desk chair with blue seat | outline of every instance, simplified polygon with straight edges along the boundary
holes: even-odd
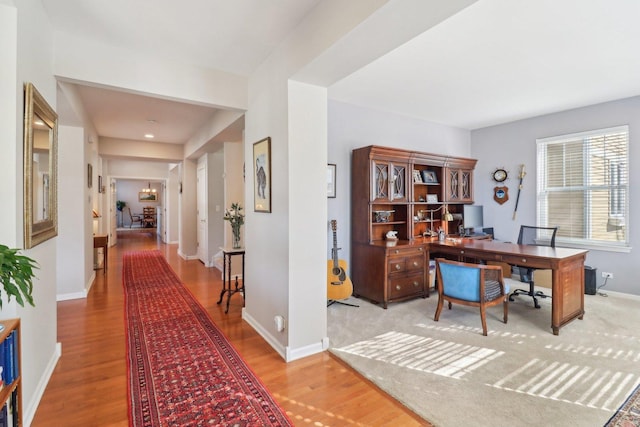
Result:
[[[522,225],[519,234],[517,244],[529,245],[546,246],[555,248],[555,240],[558,227],[544,227],[528,226]],[[537,298],[551,298],[551,296],[545,294],[541,291],[535,291],[533,276],[534,268],[518,267],[520,277],[520,281],[529,284],[529,290],[517,289],[509,295],[509,301],[514,301],[513,296],[523,295],[532,296],[535,308],[540,308]]]
[[[438,322],[445,299],[448,301],[448,308],[452,309],[452,303],[479,307],[483,331],[483,335],[487,337],[486,312],[487,307],[503,304],[503,321],[507,324],[508,316],[508,300],[509,288],[503,279],[501,266],[474,264],[447,260],[439,257],[436,261],[436,268],[438,283],[438,290],[439,298],[434,320]]]

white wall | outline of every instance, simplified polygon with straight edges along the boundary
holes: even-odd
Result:
[[[108,162],[108,171],[109,175],[117,178],[128,179],[139,179],[148,180],[161,179],[163,180],[168,178],[169,163],[165,162],[152,162],[129,160],[124,160],[110,159]]]
[[[86,180],[87,173],[85,161],[84,138],[84,132],[82,128],[66,126],[59,126],[58,161],[58,227],[59,235],[57,241],[59,255],[57,273],[57,301],[85,297],[90,287],[93,277],[93,243],[88,249],[85,243],[86,223],[93,220],[89,217],[90,208],[85,201],[86,197],[77,197],[86,193]]]
[[[179,204],[181,180],[180,173],[180,165],[171,165],[169,173],[169,178],[167,186],[167,202],[165,206],[165,218],[164,239],[165,243],[178,243],[179,239],[178,231],[179,227]]]
[[[327,294],[326,281],[326,248],[323,242],[327,225],[326,182],[327,146],[327,101],[326,88],[290,81],[288,87],[289,148],[288,164],[289,188],[289,222],[288,226],[289,244],[289,310],[289,359],[292,354],[300,353],[304,354],[304,349],[327,348],[326,299]]]
[[[1,40],[0,59],[2,66],[1,91],[8,96],[8,101],[2,100],[2,119],[7,119],[6,127],[15,131],[8,130],[2,134],[10,139],[0,143],[13,145],[0,158],[0,170],[13,173],[2,185],[15,195],[8,195],[0,225],[3,242],[14,247],[21,247],[23,243],[22,234],[23,196],[22,186],[23,102],[23,82],[31,81],[51,106],[56,110],[56,85],[52,70],[53,50],[51,43],[52,30],[39,0],[23,0],[12,5],[0,6],[0,30]],[[59,356],[59,349],[56,343],[57,332],[56,289],[57,238],[53,238],[23,253],[40,263],[34,282],[33,296],[36,307],[21,308],[14,304],[4,305],[0,314],[3,318],[20,317],[22,329],[21,349],[22,353],[23,405],[25,425],[29,425],[45,386]],[[5,52],[5,43],[10,44]]]
[[[249,108],[245,120],[245,143],[244,148],[246,171],[245,192],[248,204],[245,226],[245,244],[247,255],[245,264],[246,302],[243,316],[284,358],[288,342],[288,329],[283,332],[276,331],[273,319],[277,314],[287,318],[290,303],[288,294],[289,278],[288,183],[288,149],[286,77],[267,67],[255,73],[255,82],[250,82]],[[253,165],[253,144],[267,137],[271,137],[271,170],[272,208],[271,213],[253,212],[253,196],[255,175]]]
[[[351,151],[356,148],[371,145],[385,146],[452,156],[470,157],[470,132],[464,129],[454,128],[413,118],[378,111],[336,101],[329,101],[328,140],[328,163],[336,164],[336,198],[327,199],[328,209],[328,218],[337,220],[338,247],[342,248],[338,257],[349,262],[351,253],[350,244],[351,217],[350,213],[351,201]],[[327,259],[331,259],[332,235],[327,227]]]
[[[197,228],[196,183],[197,179],[196,172],[196,161],[187,159],[182,163],[181,172],[182,192],[179,199],[179,243],[178,252],[181,257],[185,259],[197,259]]]
[[[224,246],[224,230],[225,226],[223,217],[224,211],[224,157],[223,146],[217,152],[207,154],[207,177],[208,181],[207,190],[207,200],[206,204],[207,214],[208,236],[207,249],[208,247],[207,262],[208,266],[213,266],[214,261],[214,257],[219,251],[219,247]]]
[[[0,242],[14,248],[21,240],[22,230],[22,166],[22,146],[19,142],[21,137],[22,111],[17,107],[22,105],[22,85],[18,83],[17,72],[17,8],[0,4],[0,63],[4,65],[0,69],[0,112],[0,145],[0,180],[3,184],[0,188],[0,197],[3,202],[4,208],[0,210]]]
[[[96,43],[88,38],[78,37],[69,33],[55,32],[54,42],[56,51],[53,74],[72,81],[91,82],[139,93],[145,93],[167,99],[184,100],[200,104],[241,109],[246,108],[246,77],[215,70],[189,65],[183,62],[157,59],[146,56],[143,52]]]
[[[640,227],[635,227],[633,221],[640,206],[640,169],[634,167],[634,160],[640,158],[640,133],[635,131],[640,127],[640,96],[557,113],[473,131],[471,135],[472,141],[472,156],[478,159],[475,175],[475,201],[484,205],[485,226],[494,226],[496,237],[501,240],[515,241],[521,224],[536,225],[536,139],[552,136],[628,124],[630,128],[629,136],[630,140],[630,193],[629,197],[631,222],[629,229],[631,247],[640,242]],[[636,256],[632,253],[624,253],[590,250],[585,264],[597,268],[597,286],[601,285],[604,279],[599,276],[602,271],[612,272],[615,278],[607,281],[606,289],[640,295],[640,285],[635,278],[635,264]],[[510,200],[501,206],[493,200],[493,189],[495,185],[489,174],[498,166],[504,166],[511,174],[506,184],[509,188]],[[516,219],[512,219],[518,187],[519,164],[525,164],[527,174],[524,179]]]

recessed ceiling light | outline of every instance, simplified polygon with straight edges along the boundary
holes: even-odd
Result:
[[[150,139],[154,138],[154,135],[150,133],[148,133],[144,135],[144,137]]]

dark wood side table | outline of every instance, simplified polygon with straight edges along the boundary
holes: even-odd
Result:
[[[103,258],[104,256],[103,265],[103,274],[106,274],[108,262],[108,235],[94,235],[94,243],[93,245],[94,249],[103,248]]]
[[[243,308],[244,306],[245,293],[244,278],[244,272],[245,252],[245,248],[239,248],[221,247],[223,254],[223,274],[222,289],[219,300],[216,304],[221,304],[225,293],[227,293],[227,297],[225,313],[228,313],[230,300],[232,295],[238,292],[242,292],[243,300]],[[242,284],[239,285],[237,274],[235,277],[235,281],[232,288],[231,273],[231,263],[232,257],[237,255],[241,256],[242,270]]]

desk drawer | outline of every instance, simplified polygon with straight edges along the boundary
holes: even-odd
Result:
[[[390,277],[389,280],[389,299],[393,300],[420,293],[424,291],[424,274],[421,272],[406,275]]]
[[[403,248],[398,247],[394,248],[389,248],[387,252],[388,258],[403,257],[408,257],[413,256],[422,255],[426,252],[424,247],[420,246],[415,247],[411,247]]]
[[[422,271],[424,266],[424,254],[419,256],[407,257],[396,257],[388,259],[388,270],[389,274],[408,272],[415,271],[417,270]]]
[[[552,267],[552,263],[548,260],[546,260],[534,257],[528,257],[524,255],[502,255],[490,258],[493,260],[502,262],[514,265],[524,266],[534,268],[544,268],[548,269]]]

